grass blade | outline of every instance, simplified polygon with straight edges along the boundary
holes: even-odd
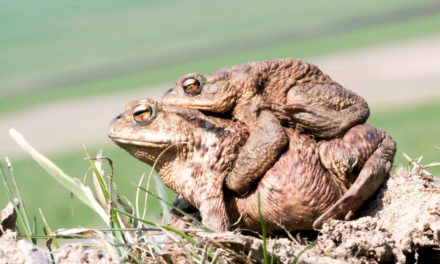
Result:
[[[140,204],[139,206],[140,190],[139,188],[136,188],[135,203],[135,210],[134,212],[136,217],[140,217],[139,210]],[[144,176],[145,178],[145,173],[143,173],[139,180],[138,185],[141,186],[143,182]]]
[[[86,150],[85,155],[86,153],[86,158],[84,159],[88,160],[90,166],[91,166],[93,173],[95,177],[94,177],[98,182],[100,186],[100,190],[105,199],[105,202],[108,203],[110,199],[110,195],[108,189],[102,176],[95,163],[99,158],[97,157],[96,159],[91,157],[89,153]]]
[[[148,201],[149,193],[146,192],[144,195],[144,205],[142,214],[141,218],[145,218],[146,216],[148,204]],[[150,188],[150,184],[153,173],[153,169],[151,169],[151,170],[148,177],[146,187],[147,190],[151,189]]]
[[[12,202],[14,201],[14,197],[5,175],[2,164],[0,162],[0,173],[5,190],[9,201]]]
[[[14,208],[15,211],[17,215],[16,223],[17,229],[19,234],[23,235],[30,241],[32,241],[32,233],[30,229],[26,225],[23,219],[23,216],[19,207],[19,205],[20,201],[18,199],[14,198],[14,196],[6,178],[5,174],[3,170],[2,164],[0,162],[0,173],[5,190],[9,201]]]
[[[295,258],[293,262],[292,263],[292,264],[296,264],[300,262],[299,261],[301,256],[302,255],[308,250],[316,244],[316,242],[314,242],[306,246],[299,252],[297,256],[295,256]]]
[[[167,200],[168,196],[164,185],[157,175],[155,175],[154,174],[153,179],[155,186],[156,191],[158,192],[158,196],[162,198],[160,199],[159,200],[160,206],[162,207],[163,223],[169,223],[171,218],[170,209],[170,207],[163,201]]]
[[[269,261],[267,251],[267,237],[266,224],[265,224],[261,209],[261,206],[260,193],[258,193],[258,212],[261,225],[262,229],[263,250],[263,258],[264,264],[269,264]]]
[[[93,172],[93,181],[97,195],[101,198],[101,203],[102,207],[106,208],[107,212],[108,221],[109,225],[112,230],[112,234],[114,239],[118,241],[123,241],[124,243],[133,242],[133,239],[130,234],[126,234],[121,231],[114,231],[114,226],[120,230],[124,229],[125,227],[122,221],[116,211],[114,211],[113,196],[113,163],[111,159],[102,156],[102,151],[98,152],[96,158],[92,158],[84,146],[86,157]],[[102,160],[106,160],[109,164],[111,169],[108,176],[109,180],[107,185],[104,179],[104,171],[102,167]],[[116,248],[122,257],[127,251],[123,248]]]
[[[135,186],[139,189],[143,191],[156,198],[164,203],[169,207],[174,209],[183,215],[184,215],[190,218],[195,223],[200,226],[207,232],[215,232],[207,227],[203,226],[203,224],[195,218],[189,214],[185,212],[179,208],[168,202],[161,197],[144,188],[140,186]]]
[[[157,224],[151,221],[139,218],[131,214],[129,214],[123,211],[116,208],[114,209],[116,210],[123,215],[132,218],[145,224],[158,227],[164,230],[169,231],[183,238],[192,244],[197,246],[201,246],[200,244],[196,242],[193,238],[182,231],[179,230],[169,226]]]
[[[12,182],[15,188],[15,192],[20,202],[20,208],[17,209],[21,211],[16,213],[20,213],[23,216],[24,222],[26,226],[27,230],[31,230],[30,224],[26,208],[25,207],[24,200],[23,200],[17,184],[13,167],[11,162],[8,157],[5,157],[5,161],[6,161],[10,176],[11,176],[12,180]]]
[[[47,238],[46,244],[47,250],[48,248],[49,253],[52,263],[55,263],[55,257],[54,259],[51,243],[52,241],[50,237],[48,240]],[[43,232],[45,236],[50,236],[48,232],[44,226],[43,228]]]
[[[45,232],[47,233],[46,235],[52,236],[53,232],[49,225],[48,224],[44,215],[40,207],[39,210],[42,219],[45,226]],[[55,246],[56,249],[58,249],[60,248],[58,240],[54,237],[52,241]]]
[[[11,136],[25,152],[26,152],[44,169],[57,181],[65,188],[70,192],[74,194],[79,200],[88,206],[100,216],[107,225],[109,225],[108,221],[108,217],[105,211],[95,199],[92,192],[90,188],[81,183],[79,180],[68,175],[56,165],[46,157],[33,148],[24,138],[21,134],[14,129],[10,129],[9,132]]]
[[[32,234],[35,235],[37,234],[38,227],[37,223],[37,219],[34,215],[33,221],[34,219],[33,224]],[[32,242],[35,246],[37,244],[37,240],[36,238],[32,238]]]

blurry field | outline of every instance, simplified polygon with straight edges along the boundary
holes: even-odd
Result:
[[[0,60],[2,64],[0,74],[0,113],[46,103],[54,100],[71,99],[116,91],[138,88],[173,81],[175,77],[194,69],[204,69],[208,72],[219,67],[247,61],[277,57],[307,57],[366,46],[439,32],[440,24],[440,6],[433,1],[421,1],[399,0],[371,2],[356,2],[347,0],[331,1],[322,0],[311,3],[304,1],[277,1],[273,2],[259,1],[218,1],[214,3],[194,1],[132,1],[128,2],[108,1],[103,7],[99,2],[76,1],[69,4],[55,1],[31,2],[5,1],[0,3]],[[241,14],[246,9],[246,15]]]
[[[431,1],[392,0],[388,1],[364,2],[346,0],[332,1],[239,1],[225,0],[212,2],[200,1],[105,1],[68,1],[16,1],[0,0],[0,116],[54,101],[72,99],[173,82],[176,76],[198,68],[208,72],[219,67],[247,61],[277,57],[310,57],[388,42],[440,33],[440,8]],[[440,106],[434,101],[427,103],[403,108],[373,109],[369,123],[387,130],[399,142],[395,165],[407,164],[401,153],[405,152],[413,158],[423,155],[426,163],[440,160],[440,151],[434,148],[439,145],[440,121]],[[53,228],[101,225],[96,216],[68,193],[29,158],[14,160],[15,173],[28,210],[39,219],[37,208],[42,209]],[[111,157],[115,163],[115,180],[118,186],[117,192],[126,196],[133,202],[135,190],[132,184],[144,173],[150,172],[146,166],[115,146],[107,145],[102,147],[105,156]],[[69,174],[82,179],[88,169],[88,162],[83,160],[84,153],[67,149],[63,153],[48,156]],[[150,218],[157,218],[157,203],[151,203]],[[0,205],[7,203],[3,191],[0,191]],[[433,172],[440,175],[440,168],[434,168]],[[88,149],[93,153],[99,149]]]

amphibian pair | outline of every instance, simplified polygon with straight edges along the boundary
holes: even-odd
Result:
[[[235,193],[231,196],[224,196],[224,181],[228,176],[233,165],[239,156],[248,139],[248,127],[240,122],[217,117],[208,116],[197,110],[162,105],[150,99],[132,101],[123,113],[112,122],[109,133],[111,139],[134,156],[150,165],[155,164],[155,168],[166,185],[179,194],[200,210],[202,221],[208,227],[221,231],[229,230],[233,223],[238,227],[253,230],[260,230],[261,226],[258,211],[258,196],[260,197],[262,214],[269,231],[286,229],[291,230],[301,230],[319,226],[324,221],[332,217],[350,216],[361,204],[377,190],[390,170],[396,148],[395,143],[386,132],[367,125],[354,126],[338,139],[318,141],[311,136],[301,133],[294,128],[282,128],[289,142],[285,150],[250,191],[244,196]],[[341,161],[341,153],[354,153],[357,161],[350,171],[337,175],[326,169],[323,163],[338,165]]]
[[[349,217],[381,184],[390,170],[395,151],[395,142],[384,132],[366,125],[357,125],[365,122],[369,114],[368,104],[362,98],[333,81],[315,66],[298,60],[281,59],[233,66],[205,76],[195,73],[186,75],[178,79],[175,87],[165,94],[160,105],[148,99],[134,102],[128,106],[124,114],[113,123],[110,134],[113,140],[138,158],[150,164],[160,157],[159,173],[166,184],[199,209],[204,223],[208,226],[218,230],[226,230],[241,215],[239,226],[254,229],[258,226],[255,195],[260,192],[267,203],[263,213],[276,230],[275,223],[281,223],[291,229],[309,229],[312,224],[316,227],[329,218]],[[224,197],[224,182],[228,189],[238,192],[232,197]],[[249,191],[245,196],[237,195]],[[196,110],[203,110],[206,115]]]

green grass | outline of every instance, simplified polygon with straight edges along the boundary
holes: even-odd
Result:
[[[41,207],[49,223],[53,229],[64,227],[74,227],[79,225],[91,227],[101,222],[92,211],[74,198],[34,162],[29,158],[14,161],[15,174],[25,202],[31,216],[36,215],[39,220],[38,208]],[[423,154],[425,162],[440,161],[440,151],[434,147],[440,145],[440,123],[438,118],[440,114],[440,106],[435,102],[389,110],[384,109],[376,111],[373,109],[369,123],[387,130],[398,143],[398,150],[395,161],[396,166],[402,164],[406,165],[409,163],[402,156],[403,152],[415,158]],[[104,155],[113,158],[115,168],[114,179],[118,187],[117,192],[126,196],[129,200],[134,201],[135,187],[130,183],[137,182],[141,174],[149,171],[146,165],[136,160],[127,153],[116,146],[109,145],[103,147]],[[80,152],[73,152],[49,157],[52,160],[70,175],[82,178],[89,166],[88,162],[83,160],[84,154]],[[149,197],[150,201],[155,200],[151,205],[149,212],[149,219],[157,219],[160,208],[155,198]],[[4,193],[0,193],[0,204],[6,204],[6,197]],[[440,167],[430,169],[433,174],[440,175]],[[98,149],[89,149],[90,153]]]
[[[12,161],[14,167],[18,185],[21,189],[22,195],[30,214],[31,220],[35,215],[41,224],[38,208],[42,209],[46,218],[52,229],[82,226],[93,227],[103,227],[102,220],[98,218],[94,212],[69,193],[57,182],[44,171],[37,163],[29,158],[25,158],[20,160]],[[136,160],[124,151],[115,146],[107,146],[103,148],[105,156],[111,157],[114,161],[114,181],[117,186],[116,193],[123,195],[132,203],[135,199],[136,186],[142,173],[149,173],[150,170],[148,166]],[[91,171],[89,171],[89,162],[84,159],[84,153],[77,152],[53,156],[49,155],[49,158],[69,175],[82,179],[87,170],[89,174],[86,181],[91,184]],[[161,210],[157,199],[149,196],[149,204],[147,218],[151,220],[155,220],[159,219],[159,213]],[[2,207],[7,203],[7,199],[3,190],[0,194],[0,203]],[[155,186],[152,179],[150,186]],[[89,149],[88,152],[98,151]],[[2,165],[5,170],[4,161]]]
[[[439,33],[440,17],[439,13],[375,25],[373,17],[371,24],[359,25],[359,19],[392,12],[432,1],[388,1],[377,4],[340,0],[331,2],[323,0],[311,2],[297,1],[278,1],[274,2],[254,1],[222,1],[211,4],[193,0],[184,2],[178,1],[157,2],[132,1],[128,3],[117,1],[108,1],[104,7],[100,2],[86,1],[76,1],[69,6],[55,1],[21,2],[10,2],[0,3],[0,61],[4,62],[0,72],[0,114],[47,103],[52,101],[89,96],[165,83],[171,85],[176,77],[184,73],[197,70],[207,72],[222,66],[259,59],[278,57],[309,57],[407,38]],[[329,33],[320,32],[329,26]],[[245,8],[246,16],[242,15]]]

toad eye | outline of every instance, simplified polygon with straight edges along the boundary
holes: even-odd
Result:
[[[184,89],[185,93],[193,95],[197,95],[200,94],[202,84],[200,80],[194,77],[190,77],[186,79],[182,82],[183,91]]]
[[[137,124],[147,124],[152,120],[155,118],[156,112],[154,105],[142,104],[140,104],[135,107],[134,107],[132,111],[133,119]]]

